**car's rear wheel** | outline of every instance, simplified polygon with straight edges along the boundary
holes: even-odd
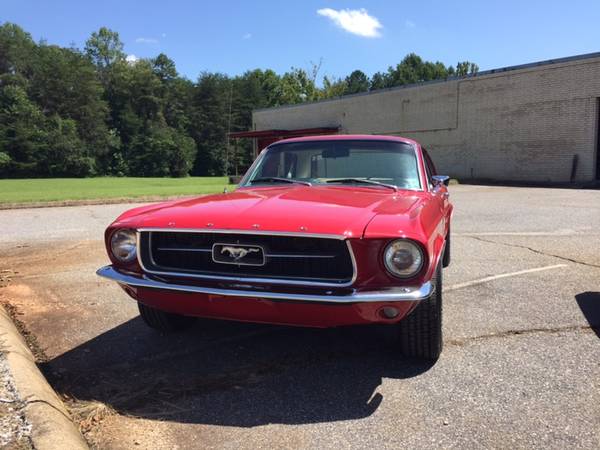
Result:
[[[398,323],[399,340],[400,350],[404,356],[433,360],[438,358],[442,350],[443,345],[442,334],[442,264],[439,263],[433,281],[435,285],[435,292],[428,299],[421,302],[408,316]]]
[[[451,259],[451,239],[450,230],[448,230],[448,233],[446,238],[444,250],[442,263],[444,268],[448,267],[450,265]]]
[[[194,323],[195,319],[194,317],[184,316],[166,312],[148,306],[138,302],[138,307],[141,317],[148,326],[154,329],[164,332],[172,332],[184,330],[189,327]]]

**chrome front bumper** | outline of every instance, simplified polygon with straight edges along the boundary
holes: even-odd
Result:
[[[154,289],[223,296],[244,297],[249,297],[273,300],[284,300],[340,304],[386,302],[420,301],[429,298],[436,289],[430,281],[420,286],[389,288],[385,290],[371,291],[355,291],[347,295],[309,294],[302,294],[255,290],[227,289],[168,283],[146,275],[138,276],[120,271],[109,265],[98,269],[97,275],[114,281],[122,285]]]

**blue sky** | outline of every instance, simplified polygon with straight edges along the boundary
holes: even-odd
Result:
[[[151,57],[162,51],[174,60],[180,73],[194,80],[202,70],[218,71],[234,75],[253,68],[271,68],[281,73],[293,66],[307,68],[322,59],[321,75],[344,76],[358,68],[370,75],[400,61],[405,54],[414,52],[427,59],[453,64],[460,60],[475,61],[482,70],[578,54],[600,51],[600,2],[596,1],[445,1],[328,1],[324,0],[276,1],[202,1],[106,0],[94,2],[83,0],[0,0],[0,22],[11,21],[23,26],[34,38],[65,46],[72,44],[82,48],[91,32],[104,25],[119,32],[127,53],[139,57]]]

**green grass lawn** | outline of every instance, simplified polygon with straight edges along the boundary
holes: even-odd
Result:
[[[94,178],[34,179],[0,179],[0,204],[76,200],[148,197],[155,196],[164,197],[182,195],[204,194],[222,192],[226,186],[230,191],[236,186],[228,185],[227,177],[154,178],[100,177]]]

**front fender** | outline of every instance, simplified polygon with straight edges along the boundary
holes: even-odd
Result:
[[[449,229],[449,216],[444,213],[435,201],[424,201],[417,207],[412,209],[409,214],[377,214],[370,222],[364,231],[364,239],[390,239],[405,238],[417,241],[426,249],[428,258],[428,266],[423,276],[423,280],[429,280],[434,276],[437,265],[442,257],[447,233]]]

